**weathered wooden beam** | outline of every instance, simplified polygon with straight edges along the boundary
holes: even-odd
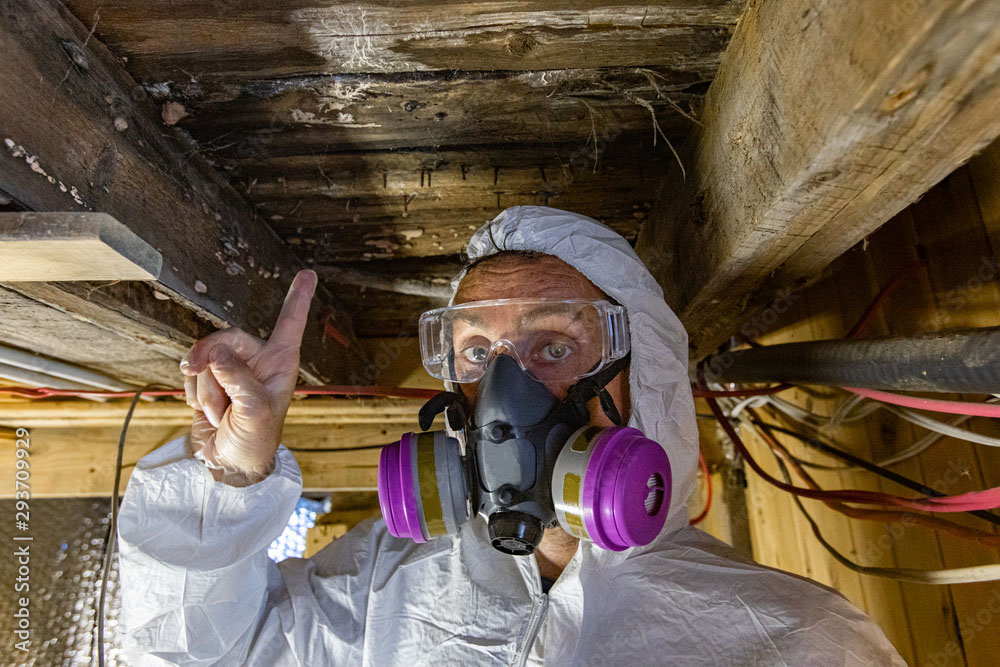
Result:
[[[694,357],[702,357],[736,331],[749,317],[772,302],[777,291],[809,278],[913,201],[1000,133],[1000,4],[992,0],[922,2],[754,2],[749,4],[707,95],[700,129],[687,156],[687,182],[677,172],[664,183],[659,203],[641,233],[637,248],[663,284],[668,302],[679,312],[691,336]]]
[[[655,118],[660,131],[675,141],[689,131],[691,111],[697,112],[703,95],[704,80],[672,85],[661,71],[632,68],[517,72],[502,71],[410,72],[401,74],[312,76],[250,82],[220,97],[216,95],[183,101],[187,115],[177,125],[189,131],[213,159],[225,162],[239,159],[322,154],[329,150],[348,151],[447,147],[537,142],[578,143],[581,154],[592,152],[587,143],[605,144],[627,134],[641,133],[653,139]],[[152,88],[159,99],[170,100],[180,94],[177,90]]]
[[[232,325],[266,333],[273,324],[293,275],[303,265],[180,135],[161,125],[158,110],[110,52],[60,3],[47,0],[1,1],[4,20],[0,26],[0,142],[0,188],[25,208],[37,211],[102,211],[114,216],[164,257],[157,290],[169,300],[154,301],[152,287],[135,287],[144,297],[138,310],[151,319],[183,319],[177,310],[190,309],[215,326]],[[344,378],[361,363],[349,324],[330,295],[322,289],[304,340],[302,374],[312,380]],[[176,343],[182,347],[193,340],[184,332],[172,332]],[[30,295],[30,288],[21,283],[17,290]]]
[[[9,213],[0,213],[0,281],[121,280],[156,280],[163,264],[160,254],[113,217],[102,213]]]
[[[388,201],[381,205],[360,207],[356,219],[344,214],[347,202],[336,203],[314,199],[301,205],[301,216],[293,219],[300,224],[279,230],[279,234],[313,267],[329,262],[446,256],[463,252],[473,231],[508,207],[518,205],[544,205],[578,212],[600,220],[631,240],[638,233],[641,220],[647,216],[651,202],[633,202],[620,189],[602,188],[596,193],[576,192],[561,196],[545,196],[528,194],[504,194],[492,196],[493,205],[465,206],[459,201],[452,208],[446,200],[438,201],[413,197],[406,206],[415,209],[405,210],[402,198],[397,202]]]
[[[649,147],[629,160],[626,167],[586,157],[581,161],[534,163],[530,161],[496,163],[503,155],[477,156],[474,152],[429,151],[364,155],[278,158],[242,167],[239,185],[290,246],[315,268],[340,261],[449,255],[461,252],[473,231],[507,207],[515,205],[545,205],[580,212],[605,222],[632,239],[653,203],[656,188],[673,157],[664,146]]]
[[[140,80],[161,81],[190,77],[199,81],[232,76],[283,77],[304,73],[391,72],[445,69],[556,69],[576,67],[662,65],[711,75],[745,0],[672,0],[649,6],[623,0],[519,2],[513,5],[425,0],[413,2],[334,4],[324,7],[312,0],[293,0],[279,4],[257,1],[229,4],[187,0],[163,5],[131,0],[73,0],[68,4],[84,22],[100,10],[99,36],[112,48],[129,56],[131,69]]]
[[[647,190],[658,183],[675,161],[666,145],[652,146],[651,135],[643,133],[637,141],[628,142],[621,136],[614,142],[602,142],[596,156],[593,143],[563,144],[557,152],[545,144],[532,151],[513,149],[508,152],[499,150],[436,150],[379,152],[356,154],[288,157],[241,163],[233,179],[237,188],[255,202],[285,200],[294,203],[300,199],[314,197],[345,200],[358,198],[393,197],[416,193],[425,198],[447,198],[499,193],[547,193],[556,196],[576,189],[585,190],[597,186]]]
[[[132,320],[122,316],[122,322],[136,329],[136,337],[125,336],[119,331],[96,324],[85,316],[51,307],[0,286],[0,341],[19,347],[96,370],[136,385],[155,383],[175,386],[181,382],[176,360],[185,352],[183,346],[149,332],[138,332],[140,327]],[[190,315],[190,311],[181,309],[184,314]]]

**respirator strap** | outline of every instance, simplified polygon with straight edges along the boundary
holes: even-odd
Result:
[[[613,399],[606,389],[606,385],[620,373],[628,368],[630,361],[630,353],[596,373],[581,380],[570,388],[567,397],[568,401],[584,404],[596,395],[599,399],[602,409],[608,418],[616,425],[621,425],[622,418]]]
[[[464,395],[456,392],[441,392],[427,401],[420,409],[418,413],[418,420],[421,430],[425,431],[429,430],[434,420],[440,413],[445,412],[447,422],[450,428],[455,431],[465,428],[470,410]]]

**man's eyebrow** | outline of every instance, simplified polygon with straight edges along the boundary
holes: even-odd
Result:
[[[482,327],[484,321],[482,317],[473,311],[463,310],[458,310],[454,319],[464,322],[473,326],[477,326]]]
[[[565,306],[558,304],[541,306],[528,312],[523,319],[525,321],[532,321],[541,319],[555,315],[564,315],[568,314]],[[587,308],[579,308],[572,319],[573,322],[583,319],[587,313]]]

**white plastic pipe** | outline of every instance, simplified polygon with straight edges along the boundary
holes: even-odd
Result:
[[[91,389],[96,388],[109,391],[131,391],[133,387],[101,373],[56,360],[50,359],[25,351],[0,344],[0,364],[35,372],[53,378],[57,378],[81,385],[72,388]],[[72,387],[58,387],[52,384],[34,386],[50,386],[54,388],[70,388]]]

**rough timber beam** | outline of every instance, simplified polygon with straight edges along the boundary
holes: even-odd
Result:
[[[192,341],[192,327],[159,326],[184,320],[188,310],[215,326],[235,325],[266,336],[280,309],[288,284],[301,264],[264,222],[255,217],[246,202],[204,161],[182,135],[159,124],[156,107],[110,52],[60,2],[42,0],[0,0],[3,18],[0,35],[0,189],[24,208],[36,211],[101,211],[112,215],[164,257],[159,282],[104,290],[86,317],[96,322],[127,316],[139,322],[147,321],[179,350]],[[327,293],[320,293],[302,348],[302,375],[311,380],[348,381],[362,362],[349,322]],[[71,311],[79,300],[90,302],[91,287],[84,283],[18,283],[13,289],[49,305]]]
[[[1000,134],[1000,4],[993,0],[955,0],[894,2],[789,0],[770,2],[755,0],[748,5],[707,95],[702,128],[688,147],[686,183],[677,172],[666,179],[658,202],[640,235],[638,247],[664,287],[668,302],[678,311],[691,336],[693,357],[701,358],[774,300],[779,291],[814,277],[836,257],[872,232]]]

